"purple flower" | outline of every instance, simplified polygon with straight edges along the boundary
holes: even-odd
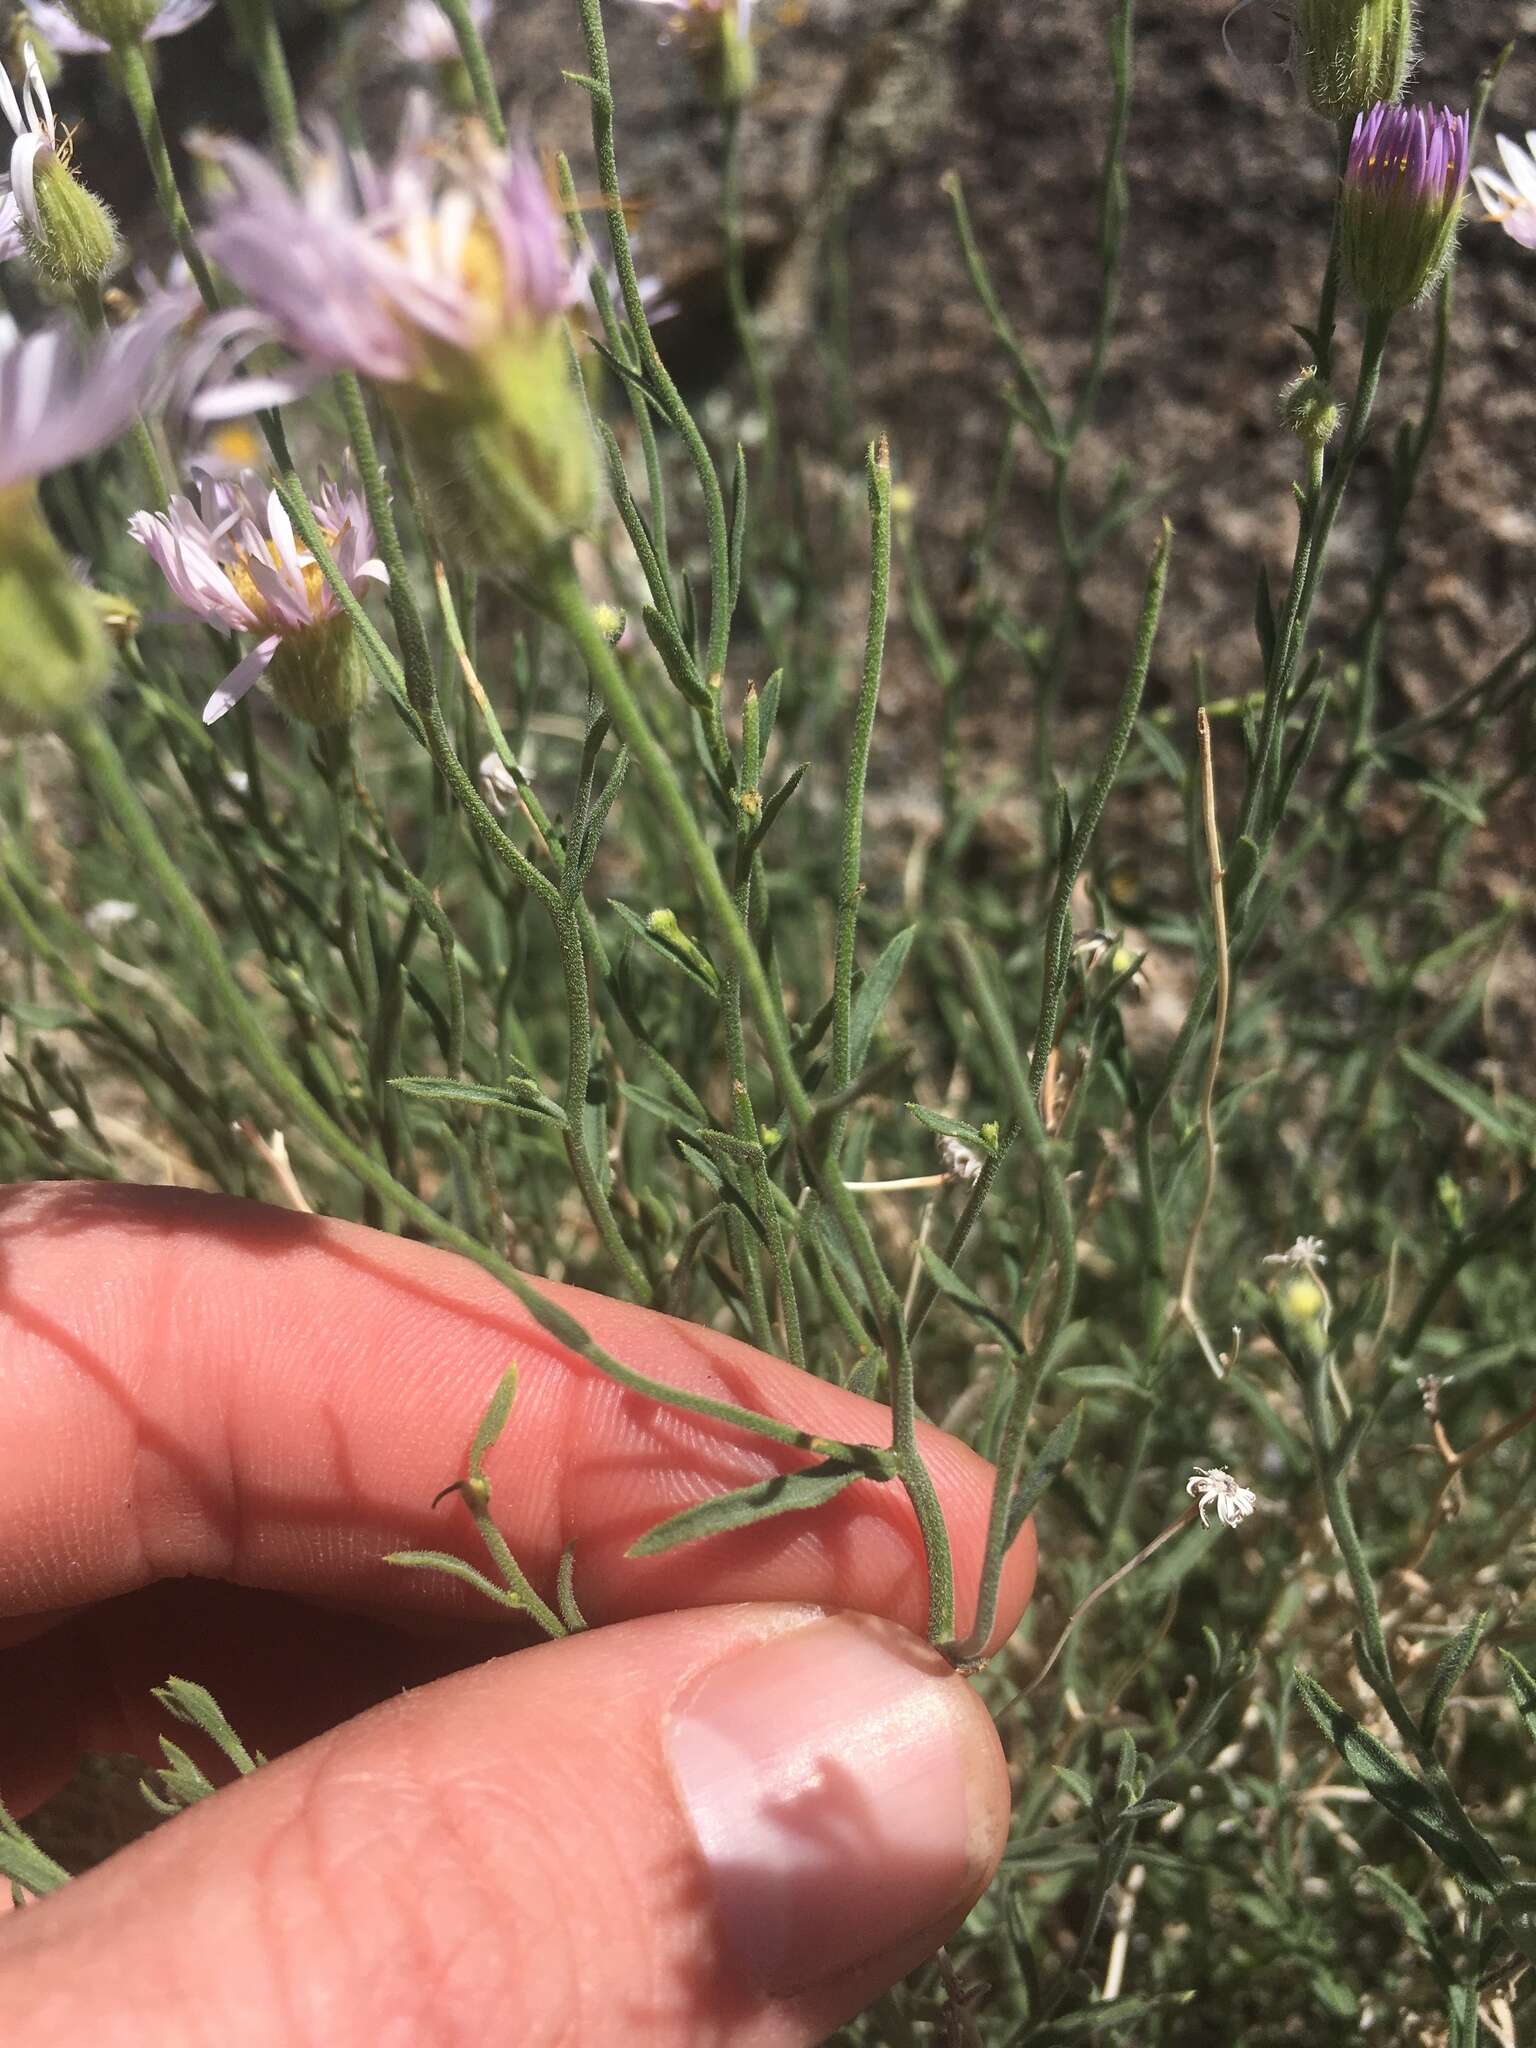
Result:
[[[259,634],[260,638],[209,698],[202,717],[212,723],[239,701],[287,645],[323,635],[339,621],[351,630],[334,592],[310,552],[302,545],[275,490],[264,495],[260,478],[250,470],[233,482],[204,475],[196,479],[197,504],[178,494],[165,514],[140,511],[129,520],[129,534],[146,547],[175,596],[191,615],[222,629]],[[374,557],[372,524],[359,494],[326,480],[311,508],[349,589],[359,594],[367,581],[387,581],[382,564]]]
[[[46,43],[60,55],[107,53],[111,47],[108,41],[84,28],[68,6],[52,4],[52,0],[29,0],[25,11]],[[156,40],[182,32],[210,12],[215,0],[163,0],[141,33],[144,40]]]
[[[141,411],[151,406],[169,379],[173,358],[168,346],[190,309],[184,296],[166,294],[100,344],[84,344],[72,328],[50,327],[13,343],[0,354],[0,492],[76,461],[119,437]]]
[[[1526,133],[1524,149],[1504,135],[1497,136],[1497,147],[1508,176],[1482,166],[1473,170],[1472,178],[1487,218],[1500,224],[1511,238],[1528,248],[1536,248],[1536,130]]]
[[[1467,121],[1451,110],[1382,104],[1356,118],[1340,194],[1342,240],[1345,263],[1361,301],[1371,310],[1390,314],[1418,301],[1436,284],[1450,259],[1467,175]]]
[[[414,110],[396,157],[384,168],[346,150],[335,134],[311,156],[302,190],[295,193],[260,155],[241,143],[206,144],[229,176],[204,245],[268,323],[267,335],[282,340],[308,367],[293,383],[296,391],[326,372],[347,368],[381,381],[440,390],[462,384],[465,366],[454,358],[481,353],[510,331],[544,327],[566,310],[577,288],[562,222],[535,159],[525,151],[495,151],[483,140],[450,146],[433,142]],[[204,417],[239,408],[240,386],[205,395],[197,407]]]

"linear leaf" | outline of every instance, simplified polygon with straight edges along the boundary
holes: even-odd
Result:
[[[494,1108],[539,1120],[563,1124],[565,1120],[561,1106],[542,1095],[531,1082],[526,1088],[503,1087],[444,1076],[406,1075],[391,1078],[390,1085],[410,1098],[433,1103],[459,1103],[471,1106]]]
[[[1506,1148],[1528,1158],[1536,1149],[1536,1116],[1523,1104],[1498,1105],[1486,1091],[1412,1048],[1405,1046],[1398,1049],[1398,1059],[1411,1073],[1431,1087]]]
[[[850,1023],[850,1071],[855,1072],[864,1065],[869,1045],[917,936],[917,925],[912,925],[898,933],[885,948],[868,974],[853,1001]]]
[[[1486,1901],[1491,1895],[1486,1875],[1447,1824],[1435,1795],[1372,1735],[1340,1708],[1314,1679],[1298,1669],[1294,1680],[1305,1704],[1359,1782],[1383,1808],[1420,1837],[1475,1896]]]
[[[821,1506],[861,1478],[870,1476],[865,1470],[839,1461],[827,1460],[796,1472],[784,1474],[705,1500],[658,1523],[629,1548],[628,1557],[655,1556],[695,1541],[761,1522],[786,1513],[809,1510]]]
[[[1052,1431],[1016,1487],[1008,1508],[1005,1545],[1011,1545],[1027,1518],[1067,1466],[1074,1451],[1081,1420],[1081,1403],[1077,1403]]]
[[[1438,1661],[1429,1693],[1423,1711],[1420,1726],[1424,1741],[1433,1743],[1445,1709],[1476,1653],[1480,1639],[1489,1619],[1487,1611],[1475,1615],[1449,1643]]]

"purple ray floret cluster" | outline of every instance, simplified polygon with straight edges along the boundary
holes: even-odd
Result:
[[[1345,184],[1387,203],[1409,206],[1445,205],[1459,199],[1467,174],[1467,117],[1443,108],[1382,104],[1356,117],[1345,172]]]
[[[315,370],[347,368],[388,383],[408,383],[423,377],[435,347],[472,353],[507,328],[550,320],[569,308],[579,283],[568,257],[563,227],[536,161],[526,152],[477,149],[454,155],[409,123],[398,153],[382,167],[346,149],[339,137],[329,137],[313,159],[301,190],[294,193],[265,158],[241,144],[222,144],[217,153],[230,182],[205,241],[209,253],[290,348]]]

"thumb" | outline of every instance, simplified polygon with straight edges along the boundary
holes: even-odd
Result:
[[[16,2039],[246,2048],[370,2048],[515,2039],[521,2047],[810,2048],[953,1933],[993,1872],[1006,1836],[1009,1785],[998,1740],[979,1697],[932,1651],[892,1623],[793,1606],[733,1606],[650,1617],[505,1657],[399,1697],[272,1763],[8,1922],[0,1936],[0,2000]]]

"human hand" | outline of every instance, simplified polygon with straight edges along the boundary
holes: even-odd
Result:
[[[0,1797],[22,1814],[67,1776],[82,1749],[156,1751],[151,1687],[174,1671],[210,1687],[246,1741],[278,1759],[0,1926],[0,2004],[12,2042],[355,2048],[434,2042],[594,2048],[788,2048],[815,2042],[925,1957],[956,1928],[994,1870],[1007,1831],[1008,1780],[994,1730],[974,1692],[918,1640],[928,1592],[916,1524],[898,1488],[858,1484],[825,1507],[644,1560],[627,1547],[671,1510],[800,1462],[794,1453],[629,1394],[561,1350],[495,1282],[459,1258],[360,1228],[182,1191],[55,1184],[0,1193]],[[547,1590],[568,1543],[591,1633],[498,1656],[517,1639],[452,1581],[383,1564],[403,1544],[460,1548],[463,1509],[425,1505],[458,1472],[477,1416],[510,1361],[522,1376],[512,1422],[488,1463],[496,1519],[535,1585]],[[608,1348],[646,1372],[846,1439],[889,1440],[887,1411],[714,1333],[570,1289],[551,1288]],[[951,1531],[964,1628],[981,1558],[991,1469],[963,1446],[928,1430],[924,1449]],[[1034,1580],[1033,1533],[1025,1532],[1005,1571],[998,1637],[1015,1625]]]

